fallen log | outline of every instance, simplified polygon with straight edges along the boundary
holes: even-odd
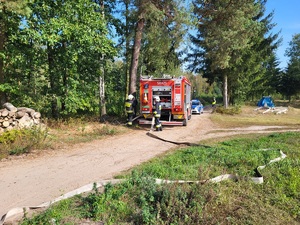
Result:
[[[17,108],[18,113],[20,111],[24,111],[25,113],[32,114],[30,113],[34,112],[36,111],[30,108],[24,107],[21,107]]]
[[[8,103],[4,103],[3,106],[5,108],[10,111],[15,112],[17,112],[17,108],[10,103],[6,102]]]

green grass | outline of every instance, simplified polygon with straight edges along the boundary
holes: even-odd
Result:
[[[103,192],[95,188],[93,192],[86,195],[82,195],[57,203],[44,212],[33,217],[26,217],[21,224],[54,224],[80,224],[86,221],[104,222],[106,224],[300,224],[300,134],[295,132],[287,133],[276,133],[265,135],[253,135],[249,138],[242,137],[225,140],[218,143],[211,143],[211,148],[195,147],[174,150],[139,166],[118,177],[126,178],[124,182],[116,185],[107,185]],[[201,183],[167,184],[159,185],[155,183],[154,178],[177,180],[202,180],[209,179],[224,173],[233,173],[243,177],[250,177],[255,175],[253,171],[256,167],[267,164],[261,172],[264,178],[264,183],[257,184],[249,180],[242,179],[236,182],[229,180],[218,183],[205,182]],[[279,148],[288,156],[281,161],[268,164],[269,161],[279,156]]]

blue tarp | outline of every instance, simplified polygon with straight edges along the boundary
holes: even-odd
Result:
[[[264,96],[257,104],[258,107],[271,107],[271,108],[275,107],[275,106],[271,97],[269,96]]]

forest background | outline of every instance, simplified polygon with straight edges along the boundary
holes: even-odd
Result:
[[[0,103],[9,102],[16,106],[26,106],[41,112],[44,117],[53,118],[71,117],[81,115],[96,115],[102,117],[106,115],[124,115],[124,102],[128,93],[139,94],[139,76],[148,76],[161,77],[164,73],[176,76],[183,75],[189,77],[193,87],[193,97],[205,100],[215,96],[222,100],[224,107],[242,104],[246,101],[256,101],[264,95],[271,95],[277,98],[290,100],[299,98],[300,88],[300,35],[295,33],[285,54],[290,58],[286,68],[280,69],[275,53],[281,42],[279,35],[271,30],[277,25],[272,22],[274,12],[267,14],[265,7],[267,0],[241,0],[237,2],[229,0],[220,1],[206,0],[181,1],[177,0],[77,0],[72,1],[54,0],[12,0],[8,1],[0,1]]]

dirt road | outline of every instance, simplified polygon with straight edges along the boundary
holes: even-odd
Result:
[[[86,143],[77,145],[71,149],[60,150],[49,153],[45,153],[38,157],[29,156],[0,162],[0,217],[14,207],[35,206],[58,197],[63,194],[90,183],[105,179],[110,179],[115,175],[132,167],[148,160],[176,146],[176,145],[158,140],[150,137],[145,134],[149,131],[149,127],[142,130],[128,130],[128,133]],[[210,114],[206,113],[200,115],[193,115],[191,119],[186,127],[164,127],[163,132],[155,132],[156,136],[169,140],[181,142],[192,142],[197,143],[205,139],[231,135],[243,132],[265,132],[265,129],[271,127],[252,127],[245,129],[228,130],[227,132],[220,132],[220,129],[209,120]]]

